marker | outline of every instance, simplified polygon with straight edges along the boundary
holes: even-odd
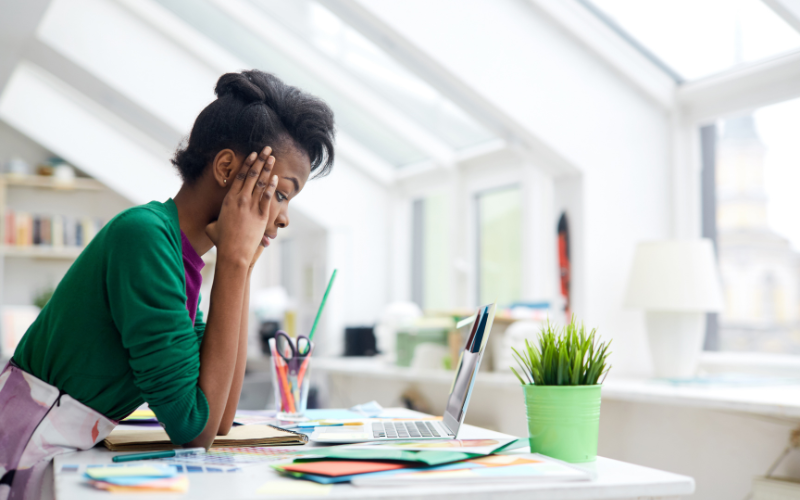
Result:
[[[205,448],[200,447],[194,448],[178,449],[158,452],[140,453],[125,455],[114,456],[112,459],[113,462],[123,462],[139,460],[176,457],[198,454],[206,452]]]

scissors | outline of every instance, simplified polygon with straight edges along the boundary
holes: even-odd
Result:
[[[296,339],[296,343],[285,331],[279,331],[275,333],[276,349],[280,357],[286,362],[290,374],[297,375],[300,370],[301,366],[311,351],[312,347],[311,342],[307,336],[299,335]]]

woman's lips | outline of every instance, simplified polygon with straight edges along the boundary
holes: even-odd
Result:
[[[263,235],[262,238],[261,243],[265,248],[269,246],[270,242],[270,238],[265,235]]]

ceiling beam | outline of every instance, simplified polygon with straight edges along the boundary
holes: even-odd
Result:
[[[141,146],[140,132],[81,92],[71,87],[46,71],[28,62],[21,62],[15,69],[0,100],[0,118],[27,136],[135,203],[144,203],[154,199],[162,200],[174,195],[180,186],[178,175],[169,163],[168,157],[156,155]]]
[[[685,119],[696,123],[712,120],[722,116],[744,112],[768,105],[795,98],[800,97],[800,50],[778,57],[750,64],[738,66],[730,70],[699,80],[682,85],[677,92],[678,103]]]
[[[318,0],[327,8],[378,46],[405,67],[443,94],[497,136],[509,142],[519,143],[521,148],[541,159],[541,166],[555,175],[578,172],[576,167],[520,123],[497,107],[468,83],[459,78],[443,66],[422,49],[415,45],[356,0]]]
[[[1,93],[26,48],[35,37],[36,30],[50,3],[50,0],[0,0],[0,52],[0,93]]]
[[[152,141],[140,141],[143,147],[160,156],[175,149],[182,139],[182,133],[147,111],[123,94],[107,84],[88,71],[48,45],[35,39],[24,52],[24,58],[42,68],[68,85],[85,95],[92,96],[93,100],[150,137]]]
[[[528,0],[529,3],[559,24],[586,48],[598,56],[638,89],[665,109],[674,105],[674,92],[681,79],[669,69],[660,67],[660,61],[655,62],[653,56],[621,30],[591,10],[593,6],[584,0]]]
[[[785,21],[797,31],[800,31],[800,0],[761,0]]]

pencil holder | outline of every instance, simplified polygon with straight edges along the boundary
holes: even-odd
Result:
[[[311,355],[286,357],[280,355],[274,345],[274,339],[270,339],[270,348],[272,356],[272,375],[275,400],[275,406],[278,412],[277,419],[295,419],[303,417],[306,410],[309,388]]]

